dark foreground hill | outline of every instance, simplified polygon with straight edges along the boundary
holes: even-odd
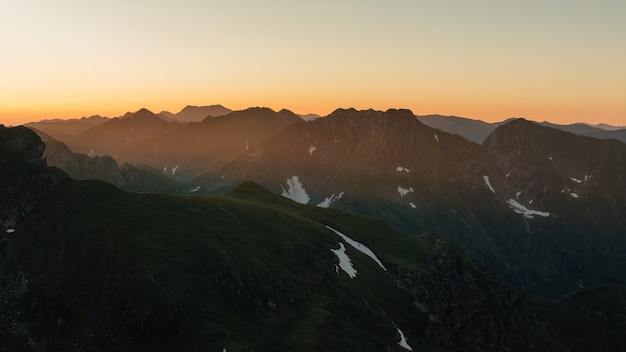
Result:
[[[328,209],[305,206],[265,191],[254,183],[244,183],[225,196],[198,197],[127,193],[99,181],[74,181],[58,169],[46,167],[42,159],[43,143],[30,129],[22,128],[0,128],[0,209],[0,341],[3,349],[12,351],[103,350],[128,351],[159,351],[356,350],[360,351],[523,350],[623,350],[626,318],[623,310],[626,290],[619,286],[605,286],[582,290],[557,302],[535,299],[506,287],[500,280],[461,256],[453,243],[430,235],[410,236],[397,232],[380,221]]]

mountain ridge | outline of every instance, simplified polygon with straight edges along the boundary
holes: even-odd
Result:
[[[290,127],[211,174],[204,174],[203,188],[215,192],[224,192],[243,180],[252,179],[272,191],[312,205],[330,205],[365,215],[380,217],[397,228],[410,233],[436,233],[459,243],[464,254],[502,275],[508,283],[532,293],[556,298],[577,288],[579,284],[601,283],[608,274],[622,283],[612,272],[623,272],[622,244],[624,217],[621,212],[626,206],[619,196],[626,190],[623,178],[625,144],[611,140],[599,140],[547,128],[523,119],[512,120],[496,129],[486,143],[479,146],[458,136],[427,127],[416,120],[409,111],[391,110],[384,112],[339,109],[327,117]],[[598,235],[602,227],[607,235],[594,254],[585,253],[584,247],[592,244],[595,235],[585,235],[583,229]],[[574,217],[579,225],[594,223],[594,216],[605,225],[593,227],[570,225],[568,217]],[[566,231],[570,231],[580,244],[567,244]],[[492,142],[502,133],[504,144]],[[553,141],[551,150],[538,148]],[[541,234],[555,241],[546,240],[529,234]],[[584,208],[583,204],[594,205],[593,211]],[[567,249],[561,252],[557,243],[562,243]],[[551,157],[549,151],[560,150]],[[601,204],[614,204],[613,209]],[[541,261],[531,258],[540,255]]]
[[[606,348],[621,351],[626,317],[614,308],[626,301],[626,289],[617,285],[583,289],[557,302],[537,299],[507,288],[500,280],[461,256],[456,245],[433,235],[411,236],[395,231],[380,220],[366,218],[337,210],[308,207],[267,191],[251,181],[241,184],[230,193],[214,197],[199,197],[128,193],[98,181],[73,181],[56,168],[47,168],[43,159],[44,143],[29,129],[0,127],[0,167],[14,171],[0,175],[0,216],[0,337],[6,349],[23,351],[68,349],[79,350],[255,350],[297,350],[343,349],[371,351],[434,350],[502,350],[518,348],[563,351],[578,351]],[[345,252],[358,275],[352,279],[339,265],[343,259],[332,250],[344,245]],[[385,264],[383,268],[341,236],[347,236],[370,249]]]

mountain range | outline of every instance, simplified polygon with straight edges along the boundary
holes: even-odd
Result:
[[[414,234],[433,233],[456,241],[466,255],[502,275],[510,284],[534,294],[556,298],[581,286],[609,281],[623,283],[626,278],[626,249],[623,245],[626,208],[625,162],[626,144],[613,140],[600,140],[571,134],[519,119],[501,125],[479,146],[460,137],[421,124],[408,110],[362,111],[349,109],[336,111],[325,118],[292,126],[223,167],[202,176],[198,181],[202,188],[218,193],[226,191],[245,180],[253,180],[270,190],[306,204],[334,207],[383,219],[398,229]]]
[[[432,115],[416,116],[422,123],[434,128],[451,133],[460,135],[470,141],[480,144],[500,125],[501,125],[513,119],[508,119],[501,122],[489,123],[483,121],[453,116]],[[583,123],[578,123],[566,125],[555,124],[545,121],[539,124],[579,135],[603,139],[616,139],[626,143],[626,127],[622,126],[613,126],[605,124],[590,125]]]
[[[626,289],[620,285],[608,284],[582,288],[558,300],[543,299],[506,286],[498,277],[465,257],[455,243],[434,235],[411,235],[395,230],[382,221],[333,209],[304,205],[268,191],[253,182],[241,182],[228,193],[212,197],[125,192],[101,181],[72,179],[58,168],[47,167],[42,139],[28,128],[0,128],[0,208],[0,340],[4,349],[15,351],[92,350],[136,351],[207,350],[245,351],[258,350],[353,350],[366,351],[529,350],[576,351],[624,349]],[[285,140],[287,164],[296,157],[320,155],[332,147],[352,156],[352,147],[372,143],[379,153],[368,158],[382,165],[369,168],[362,180],[374,188],[373,198],[391,199],[374,173],[401,159],[385,161],[389,133],[412,148],[397,158],[418,154],[432,171],[410,164],[392,170],[400,175],[439,176],[440,180],[430,181],[438,193],[443,186],[473,183],[478,204],[487,203],[503,218],[491,220],[498,223],[517,218],[535,229],[531,218],[500,206],[497,194],[506,194],[505,179],[473,179],[484,171],[469,160],[479,147],[456,136],[439,132],[419,123],[408,111],[392,110],[386,112],[341,110],[315,123],[296,123],[241,156],[252,162],[274,149],[272,140]],[[499,146],[494,171],[513,156],[520,164],[527,155],[506,148],[536,133],[536,126],[518,119],[507,129],[495,131],[488,144]],[[303,129],[310,135],[299,139],[310,148],[300,151],[287,136]],[[563,133],[560,140],[526,148],[539,155],[553,143],[569,141],[571,134]],[[348,171],[369,163],[352,158],[339,171]],[[588,180],[604,180],[603,159]],[[350,128],[353,134],[333,135],[325,126]],[[596,140],[573,136],[584,150]],[[413,149],[432,141],[446,148]],[[446,178],[467,166],[468,173],[450,181]],[[448,162],[438,159],[455,152],[466,153]],[[302,200],[306,197],[287,187],[286,194]],[[511,172],[512,186],[524,175]],[[422,191],[416,183],[404,196]],[[291,189],[299,188],[299,180],[291,178]],[[338,202],[355,196],[347,191]],[[353,189],[368,190],[356,181]],[[456,149],[466,143],[475,149]],[[538,126],[546,135],[553,130]]]
[[[611,139],[603,140],[576,135],[521,119],[511,119],[497,126],[480,145],[455,134],[426,126],[410,110],[364,111],[340,109],[325,117],[306,121],[287,110],[276,112],[266,108],[252,108],[183,125],[170,122],[145,108],[63,140],[74,151],[88,155],[109,154],[118,162],[145,165],[152,171],[152,190],[170,192],[154,179],[154,169],[176,182],[180,191],[202,194],[217,194],[230,191],[243,182],[252,180],[269,190],[300,202],[325,207],[329,206],[385,220],[397,229],[413,234],[433,233],[455,241],[465,255],[502,276],[508,284],[532,294],[555,299],[582,287],[608,282],[625,283],[626,249],[623,242],[626,210],[624,170],[624,143]],[[463,120],[467,132],[475,122]],[[123,190],[134,188],[118,184]],[[480,122],[483,128],[493,126]],[[456,121],[451,116],[446,124]]]

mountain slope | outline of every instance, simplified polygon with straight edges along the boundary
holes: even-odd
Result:
[[[528,249],[515,254],[534,273],[551,273],[551,280],[546,285],[556,287],[563,285],[571,287],[576,284],[583,286],[599,282],[626,282],[626,278],[623,274],[626,263],[624,242],[626,223],[626,145],[615,140],[600,140],[559,131],[520,119],[499,127],[494,132],[483,144],[490,168],[487,173],[497,193],[494,197],[529,208],[549,213],[542,226],[529,226],[528,233],[533,244]]]
[[[123,190],[135,192],[160,192],[174,194],[183,192],[176,183],[161,172],[149,167],[124,164],[120,167],[116,161],[108,155],[102,156],[89,156],[84,154],[74,153],[63,143],[39,131],[35,130],[45,144],[44,156],[48,166],[57,167],[64,171],[71,177],[78,180],[98,179],[116,186]]]
[[[591,285],[603,282],[626,282],[626,261],[623,241],[626,186],[623,181],[624,145],[616,141],[602,141],[545,128],[523,120],[514,120],[497,128],[481,147],[460,137],[424,126],[409,111],[391,110],[386,112],[339,110],[327,117],[291,127],[214,173],[205,175],[203,187],[218,192],[230,189],[239,182],[252,179],[270,190],[303,203],[321,206],[330,206],[383,219],[395,227],[413,234],[434,233],[456,241],[465,255],[499,273],[512,285],[538,295],[557,298],[584,285]],[[519,131],[519,138],[506,132],[500,140],[506,143],[501,147],[494,141],[505,131]],[[589,182],[583,181],[592,173],[599,177]],[[537,151],[547,143],[552,143],[549,150]],[[594,248],[595,254],[589,254],[585,248]],[[550,161],[548,152],[553,153],[555,161]],[[584,190],[588,183],[597,187]],[[606,233],[598,243],[599,232]]]
[[[218,163],[229,161],[247,149],[274,135],[287,126],[303,120],[288,110],[276,112],[266,108],[251,108],[246,110],[233,112],[225,115],[183,125],[173,122],[169,122],[145,109],[118,118],[74,136],[61,139],[74,152],[91,155],[109,155],[119,162],[140,165],[147,165],[163,171],[173,177],[186,179],[208,169]],[[201,109],[189,108],[194,111]]]
[[[138,164],[145,158],[144,153],[138,146],[145,146],[150,138],[166,134],[180,127],[179,125],[165,121],[162,117],[154,114],[146,109],[141,109],[136,112],[127,114],[122,117],[113,119],[103,124],[71,137],[60,140],[66,144],[74,152],[91,155],[111,155],[116,161]]]
[[[224,350],[322,350],[403,351],[406,345],[415,350],[569,350],[581,350],[573,341],[586,341],[585,348],[623,349],[624,318],[620,314],[586,316],[579,313],[587,307],[604,312],[611,302],[590,302],[585,297],[573,296],[576,306],[534,299],[508,289],[499,280],[460,256],[454,244],[432,236],[409,236],[392,230],[382,222],[333,210],[304,206],[268,192],[253,183],[244,183],[231,193],[217,197],[196,197],[125,193],[99,181],[73,181],[56,169],[46,169],[42,159],[43,144],[34,133],[24,128],[0,129],[0,168],[14,172],[0,174],[0,229],[0,339],[8,350]],[[600,287],[593,290],[604,297],[623,300],[626,294],[620,287]],[[562,329],[557,321],[562,315],[578,317],[575,322]]]
[[[210,118],[198,123],[190,123],[162,138],[156,138],[151,141],[150,155],[144,161],[156,167],[172,169],[177,167],[177,172],[181,172],[194,175],[215,167],[215,165],[229,161],[246,150],[273,136],[288,126],[302,121],[297,115],[287,110],[276,112],[267,108],[250,108],[245,110],[233,112],[227,115]]]

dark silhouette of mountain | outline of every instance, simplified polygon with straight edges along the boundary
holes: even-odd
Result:
[[[57,168],[47,168],[42,157],[44,145],[34,132],[22,127],[8,129],[0,126],[0,169],[9,171],[0,174],[0,336],[4,349],[15,351],[81,350],[152,351],[191,350],[351,350],[366,351],[439,350],[544,350],[557,351],[624,350],[626,288],[613,284],[581,290],[556,302],[534,298],[506,287],[498,278],[461,256],[455,244],[431,235],[411,236],[395,231],[381,221],[328,209],[305,206],[268,192],[252,182],[243,183],[228,194],[215,197],[198,197],[127,193],[99,181],[74,181]],[[387,112],[387,118],[402,124],[403,112]]]
[[[203,189],[218,192],[227,191],[243,180],[254,180],[270,190],[306,204],[329,206],[381,218],[399,229],[416,234],[433,233],[455,240],[466,255],[500,274],[511,284],[534,294],[556,298],[581,286],[604,282],[626,282],[626,250],[622,245],[626,226],[624,167],[626,146],[618,141],[587,138],[548,128],[523,120],[513,120],[497,128],[481,146],[454,135],[422,125],[408,110],[360,111],[350,109],[336,111],[325,118],[292,126],[218,170],[204,175]]]
[[[66,120],[60,119],[44,120],[37,122],[31,122],[24,125],[30,127],[47,134],[57,139],[63,139],[83,132],[91,128],[96,127],[110,120],[111,119],[97,115],[85,117],[78,119],[72,119]]]
[[[226,115],[233,111],[220,105],[211,105],[209,106],[187,106],[177,113],[172,115],[171,119],[187,123],[190,122],[199,122],[203,120],[208,117],[216,117]]]

